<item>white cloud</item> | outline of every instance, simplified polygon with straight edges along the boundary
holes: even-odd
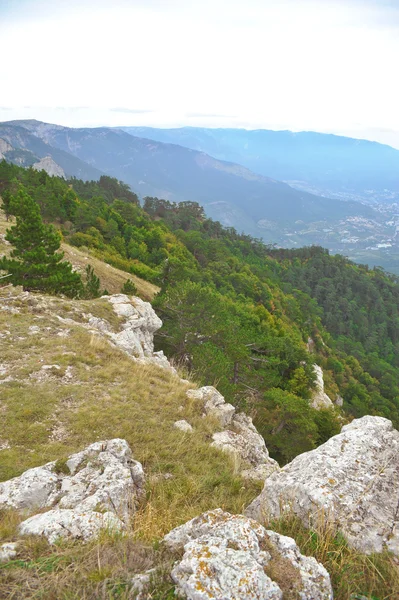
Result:
[[[353,0],[245,0],[168,0],[122,0],[110,2],[25,0],[25,10],[6,12],[0,26],[2,45],[13,59],[1,61],[2,105],[14,107],[12,111],[0,111],[0,119],[35,118],[71,125],[172,125],[237,126],[326,131],[376,139],[399,146],[399,91],[396,79],[396,66],[399,55],[398,12],[394,3]],[[126,107],[122,112],[111,107]],[[62,112],[53,107],[66,107]]]

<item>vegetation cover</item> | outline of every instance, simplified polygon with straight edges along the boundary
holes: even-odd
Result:
[[[26,194],[38,205],[44,225],[52,224],[64,240],[125,271],[133,282],[137,274],[161,288],[153,303],[165,322],[156,342],[200,383],[215,384],[227,399],[255,416],[255,423],[264,436],[271,455],[282,463],[326,440],[340,428],[337,410],[317,411],[310,406],[315,361],[323,367],[327,392],[333,400],[339,393],[344,399],[344,417],[381,413],[399,426],[397,319],[398,280],[379,269],[367,269],[317,247],[292,250],[275,249],[206,218],[199,204],[187,202],[177,205],[155,198],[146,198],[142,209],[135,194],[115,180],[104,176],[97,182],[67,181],[2,162],[0,166],[0,192],[6,209],[19,194]],[[31,353],[32,340],[28,333],[33,318],[26,306],[13,316],[13,339],[3,360],[13,364],[20,376],[1,387],[8,390],[6,424],[11,448],[2,451],[2,480],[14,476],[27,468],[80,449],[96,435],[109,438],[116,433],[129,441],[149,474],[148,498],[139,515],[134,534],[119,539],[103,538],[83,548],[79,543],[50,547],[41,540],[26,540],[23,557],[1,569],[3,590],[18,597],[30,597],[22,589],[45,598],[127,598],[133,558],[135,570],[148,568],[147,556],[158,553],[157,540],[172,527],[216,505],[238,513],[256,495],[254,482],[245,485],[235,473],[234,464],[208,446],[212,426],[192,409],[196,432],[189,454],[172,425],[186,396],[184,383],[177,387],[169,374],[132,364],[126,356],[77,327],[59,338],[61,346],[51,338],[65,328],[56,316],[84,313],[110,319],[104,301],[49,299],[50,308],[32,307],[50,333],[35,339],[35,354]],[[362,597],[389,598],[397,585],[397,569],[390,555],[366,557],[349,549],[340,537],[324,529],[307,531],[294,519],[268,525],[296,539],[304,552],[316,556],[331,572],[336,598]],[[48,363],[61,366],[53,380],[31,384],[30,374],[37,369],[37,353]],[[0,515],[0,539],[11,539],[21,517],[7,513]],[[154,591],[154,598],[173,597],[173,587],[167,577]],[[62,414],[66,434],[58,430],[49,442],[49,433]],[[76,370],[76,379],[62,381],[68,365]],[[88,271],[93,289],[101,286]],[[174,475],[170,480],[160,477],[166,471]],[[134,285],[126,284],[125,292],[133,293]],[[4,329],[11,317],[3,313]]]
[[[344,410],[348,416],[360,417],[366,414],[378,414],[391,419],[399,427],[399,318],[398,311],[399,287],[397,279],[380,269],[356,265],[341,256],[332,256],[319,246],[293,250],[277,249],[206,218],[202,208],[194,202],[172,203],[162,199],[146,197],[142,208],[137,197],[125,184],[103,175],[98,182],[68,181],[29,169],[23,169],[3,161],[0,165],[0,192],[5,199],[20,193],[21,186],[37,203],[44,221],[54,223],[69,244],[89,249],[93,256],[160,286],[154,305],[165,324],[156,339],[157,346],[195,375],[202,383],[213,384],[232,402],[254,415],[256,425],[264,436],[272,456],[283,463],[325,441],[339,429],[335,411],[315,411],[309,404],[314,382],[313,364],[317,362],[323,367],[327,394],[334,400],[338,395],[344,398]]]

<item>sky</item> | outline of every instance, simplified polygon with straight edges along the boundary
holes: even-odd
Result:
[[[375,140],[399,148],[399,0],[50,0],[0,0],[0,40],[2,51],[0,66],[0,121],[31,118],[68,126],[139,125],[162,127],[191,126],[310,130]]]

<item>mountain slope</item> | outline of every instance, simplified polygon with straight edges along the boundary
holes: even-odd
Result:
[[[379,222],[380,218],[372,209],[358,203],[342,202],[315,196],[306,192],[300,192],[283,183],[254,173],[239,165],[215,159],[205,153],[192,150],[173,144],[166,144],[136,137],[118,129],[102,128],[86,128],[74,129],[46,124],[34,121],[25,121],[5,125],[19,131],[21,127],[38,138],[41,142],[66,153],[70,153],[99,170],[126,182],[142,195],[157,196],[177,201],[189,200],[198,202],[204,206],[208,215],[228,225],[274,242],[287,242],[286,233],[298,230],[297,221],[300,225],[318,222],[336,223],[349,217],[361,217]],[[301,239],[302,243],[311,243],[314,239],[305,235]]]
[[[325,195],[334,195],[338,197],[371,200],[376,198],[390,200],[397,199],[399,195],[399,150],[379,143],[339,136],[309,132],[294,133],[289,131],[229,129],[213,129],[190,127],[171,129],[160,129],[144,127],[124,127],[123,129],[133,135],[146,137],[162,142],[179,144],[195,150],[206,152],[219,159],[237,162],[258,173],[267,175],[283,181],[288,181],[297,187]]]
[[[97,179],[103,174],[99,170],[77,158],[72,154],[59,148],[50,145],[32,132],[25,124],[30,122],[22,121],[24,126],[19,125],[18,122],[0,123],[0,143],[3,139],[3,145],[7,144],[7,149],[2,151],[2,156],[7,160],[23,166],[30,166],[47,157],[51,157],[57,167],[57,164],[68,177],[74,176],[84,179]]]

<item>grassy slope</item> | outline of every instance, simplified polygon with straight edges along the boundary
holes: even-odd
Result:
[[[231,512],[239,512],[259,493],[259,485],[244,482],[236,473],[236,465],[229,457],[210,447],[211,436],[218,426],[211,420],[202,418],[200,407],[186,398],[185,391],[190,385],[160,368],[136,363],[101,337],[82,327],[89,313],[107,319],[116,330],[121,325],[107,300],[76,302],[30,294],[8,287],[0,290],[0,351],[1,361],[0,408],[2,419],[0,437],[0,481],[16,475],[31,467],[55,459],[62,458],[96,440],[117,437],[128,439],[135,457],[143,463],[147,477],[147,498],[138,512],[127,535],[123,537],[105,536],[88,544],[66,543],[51,547],[41,539],[29,538],[21,545],[17,559],[0,568],[0,598],[93,599],[128,598],[130,576],[155,564],[170,571],[170,559],[153,543],[173,527],[210,508],[221,507]],[[297,539],[305,553],[314,555],[326,565],[333,578],[336,600],[354,598],[353,594],[364,594],[365,598],[392,599],[399,588],[399,578],[396,566],[390,556],[366,557],[348,549],[343,541],[328,532],[307,532],[294,520],[271,524],[273,528]],[[14,539],[21,516],[12,511],[4,511],[0,516],[0,542]],[[154,586],[153,598],[173,598],[173,586],[168,574],[162,574]],[[184,434],[173,427],[173,422],[182,418],[189,420],[196,430],[192,435]],[[61,369],[41,370],[42,365],[58,365]],[[77,322],[61,322],[57,315]],[[33,324],[39,331],[29,330]]]
[[[116,330],[120,324],[107,300],[76,302],[30,294],[21,294],[21,290],[7,287],[0,290],[0,409],[2,419],[0,433],[0,481],[18,475],[28,468],[66,456],[97,440],[121,437],[130,443],[135,458],[142,462],[147,476],[147,498],[137,515],[128,536],[122,539],[104,538],[100,544],[96,542],[83,547],[79,543],[50,547],[44,541],[28,539],[22,546],[16,563],[0,569],[0,598],[83,598],[114,597],[102,592],[104,580],[110,577],[115,584],[145,567],[153,553],[150,545],[172,528],[208,509],[218,506],[237,513],[259,492],[259,484],[245,483],[237,474],[237,465],[219,451],[210,447],[211,436],[218,426],[210,418],[202,418],[200,407],[186,398],[185,391],[194,384],[183,384],[179,378],[156,366],[138,364],[103,338],[82,327],[89,313],[107,319]],[[0,543],[15,538],[17,524],[23,518],[11,511],[0,512]],[[174,420],[188,419],[196,429],[192,435],[184,434],[173,427]],[[41,370],[42,365],[58,365],[60,369]],[[59,320],[56,315],[76,321],[65,323]],[[39,327],[39,331],[28,330],[32,326]],[[28,572],[23,560],[32,567]],[[103,569],[101,559],[108,566]],[[48,567],[42,569],[43,560]]]
[[[125,281],[131,279],[137,287],[137,294],[145,300],[151,301],[159,290],[157,286],[134,275],[123,271],[105,263],[97,258],[91,255],[89,250],[84,251],[64,243],[63,242],[62,247],[66,260],[72,263],[76,270],[83,274],[87,264],[92,265],[95,272],[100,278],[102,289],[107,289],[110,294],[119,293]],[[0,210],[0,235],[5,233],[7,229],[12,223],[6,221],[3,211]],[[0,256],[9,252],[10,246],[0,237]]]

